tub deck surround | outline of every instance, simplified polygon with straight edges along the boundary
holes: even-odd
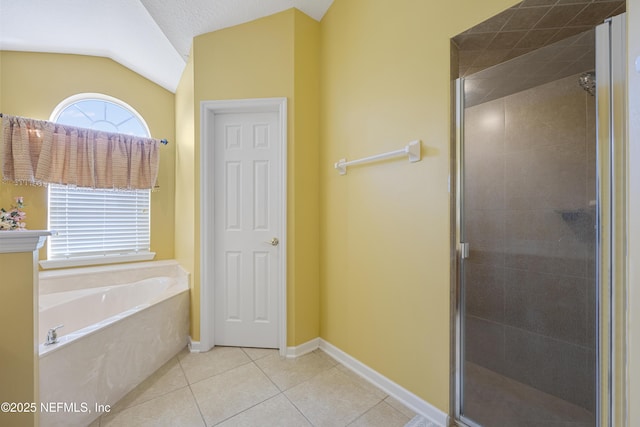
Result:
[[[174,261],[158,261],[145,263],[46,272],[40,273],[41,292],[40,299],[40,401],[45,402],[67,402],[87,405],[91,412],[76,412],[42,413],[39,426],[86,426],[101,414],[95,405],[113,405],[185,346],[188,338],[189,289],[188,274]],[[59,330],[59,343],[48,346],[43,345],[47,330],[60,324],[66,325]]]
[[[39,330],[39,352],[41,356],[62,347],[66,343],[72,341],[144,309],[156,303],[185,291],[185,283],[173,277],[161,276],[142,280],[128,284],[58,292],[40,295],[39,308],[40,313]],[[58,345],[44,345],[49,330],[63,324],[63,327],[57,330],[58,338]]]
[[[116,285],[127,284],[154,277],[175,277],[184,276],[189,280],[188,273],[174,260],[142,262],[92,267],[74,268],[44,271],[39,272],[40,282],[40,295],[51,294],[51,293]]]

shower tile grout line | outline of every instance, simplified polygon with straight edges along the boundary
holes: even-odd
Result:
[[[566,344],[588,350],[593,350],[592,345],[583,345],[568,341],[560,339],[555,337],[542,334],[542,333],[530,330],[517,326],[502,323],[497,321],[476,316],[470,314],[469,317],[473,317],[492,324],[503,325],[508,328],[512,328],[541,337],[546,338]]]

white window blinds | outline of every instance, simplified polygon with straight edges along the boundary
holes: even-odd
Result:
[[[150,190],[135,190],[127,191],[99,190],[56,185],[49,185],[49,228],[58,234],[49,239],[48,260],[70,259],[68,258],[150,253]]]

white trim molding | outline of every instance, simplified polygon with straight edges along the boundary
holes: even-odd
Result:
[[[215,346],[215,327],[214,322],[215,298],[213,286],[214,267],[210,261],[213,257],[214,249],[213,221],[214,205],[213,189],[214,177],[213,159],[214,151],[210,143],[214,137],[214,120],[216,114],[233,113],[277,112],[279,116],[281,153],[281,203],[280,244],[281,252],[279,269],[280,281],[278,292],[278,314],[279,318],[278,337],[280,355],[285,356],[287,352],[287,301],[286,297],[287,225],[287,106],[287,98],[272,98],[202,101],[200,107],[201,126],[200,133],[200,228],[201,235],[200,254],[200,310],[201,314],[200,325],[200,345],[189,346],[194,351],[208,351]]]
[[[192,353],[199,353],[208,351],[211,348],[204,348],[201,343],[200,341],[193,341],[192,337],[190,335],[188,338],[188,343],[187,343],[189,351]]]
[[[449,418],[448,414],[442,411],[424,400],[351,356],[330,343],[320,338],[319,341],[319,348],[335,359],[340,363],[406,406],[428,421],[442,427],[448,426]]]
[[[53,234],[49,231],[43,230],[14,230],[10,231],[0,231],[0,253],[12,253],[33,252],[39,249],[43,246],[47,236]]]
[[[332,344],[321,338],[316,338],[297,346],[287,348],[286,358],[296,358],[313,351],[319,349],[323,351],[349,369],[360,376],[367,381],[415,412],[418,416],[411,421],[418,423],[426,420],[425,424],[412,424],[415,425],[430,425],[426,423],[429,422],[441,427],[445,427],[449,425],[449,415],[424,400],[356,359]]]
[[[54,109],[50,116],[49,121],[56,122],[59,117],[65,109],[73,104],[82,101],[97,100],[114,104],[128,111],[142,124],[147,134],[146,136],[151,137],[151,132],[146,122],[141,114],[135,109],[133,107],[122,100],[102,93],[79,93],[69,97],[60,102]]]
[[[319,348],[320,348],[320,338],[316,338],[300,345],[287,348],[286,355],[287,358],[296,358],[311,352]]]
[[[112,264],[117,264],[133,262],[150,261],[155,258],[155,252],[138,252],[140,253],[135,253],[119,255],[103,255],[84,257],[75,257],[63,259],[43,260],[39,262],[41,269],[53,269],[86,266]]]

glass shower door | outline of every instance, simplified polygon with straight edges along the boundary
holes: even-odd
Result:
[[[465,423],[487,426],[569,425],[576,426],[596,426],[596,206],[596,98],[586,89],[595,77],[595,33],[589,31],[577,36],[564,46],[554,46],[468,77],[464,80],[463,143],[461,147],[461,201],[460,232],[464,253],[461,271],[460,413]],[[562,51],[583,58],[574,68],[522,86],[523,78],[516,72],[530,72],[543,56],[562,55]],[[478,96],[479,89],[497,83],[490,95]],[[538,68],[548,71],[550,64]]]

